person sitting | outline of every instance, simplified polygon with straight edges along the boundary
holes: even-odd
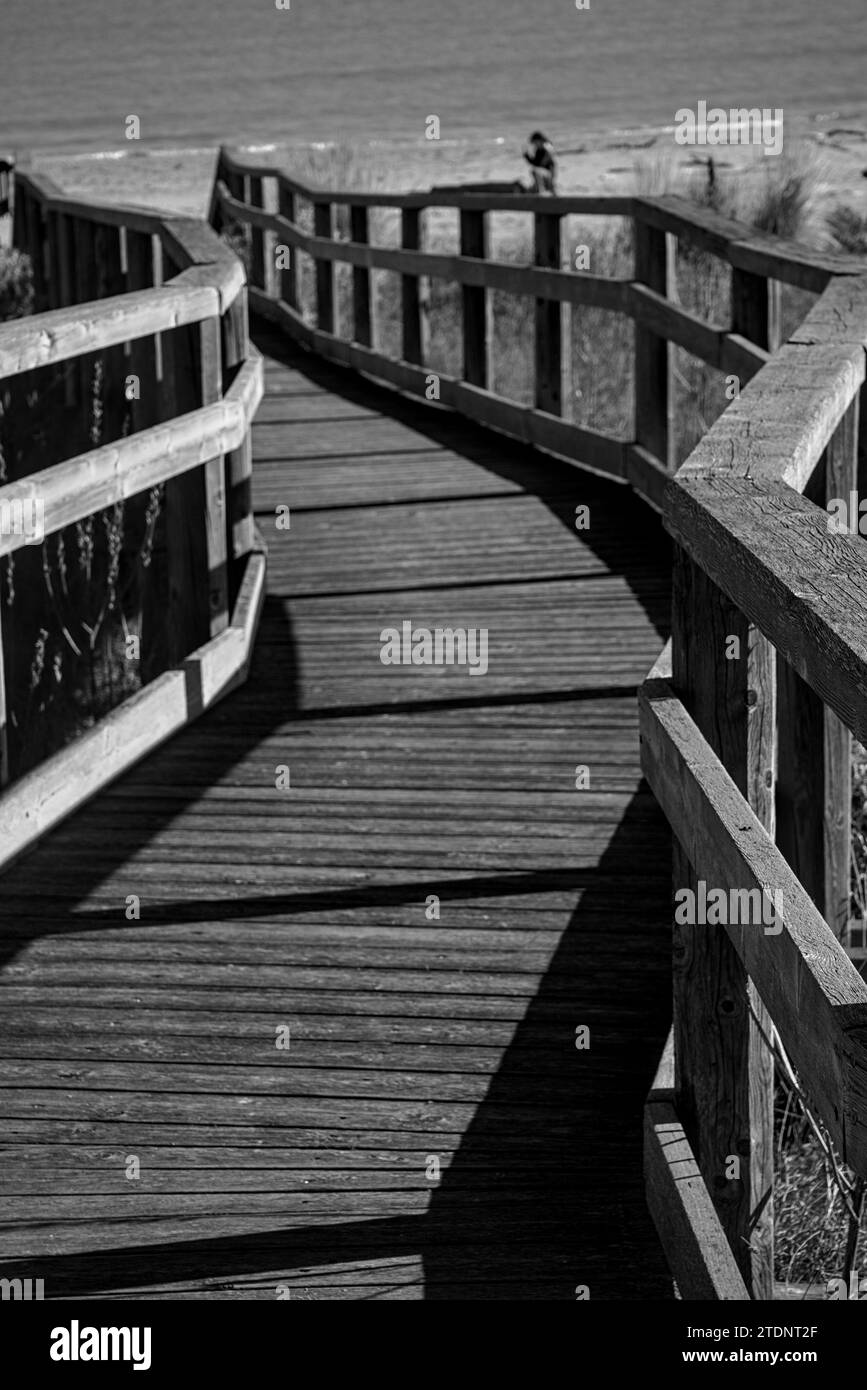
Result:
[[[533,178],[532,192],[554,194],[556,190],[556,162],[552,144],[542,132],[534,131],[524,149],[523,155],[531,167]]]

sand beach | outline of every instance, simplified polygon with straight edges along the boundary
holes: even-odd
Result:
[[[359,186],[401,191],[447,183],[528,180],[521,152],[526,133],[517,131],[514,138],[428,141],[245,145],[258,151],[263,161],[298,173],[303,179],[320,170],[326,183],[329,171],[345,171],[343,183],[357,171]],[[677,145],[671,126],[590,134],[559,153],[559,190],[566,194],[657,192],[701,176],[711,153],[720,177],[759,185],[777,159],[755,145],[730,145],[712,149]],[[195,216],[206,215],[218,146],[214,145],[169,148],[129,146],[96,152],[32,152],[33,162],[69,193]],[[807,119],[788,121],[782,159],[808,163],[814,171],[814,225],[811,240],[824,241],[821,223],[828,210],[841,203],[867,214],[867,116],[836,122],[832,114],[823,124]]]

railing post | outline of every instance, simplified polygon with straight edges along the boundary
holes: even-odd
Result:
[[[167,608],[163,629],[165,645],[159,656],[158,668],[180,666],[187,655],[207,641],[212,634],[212,558],[205,512],[205,469],[195,468],[165,482],[164,503],[165,562],[167,574]],[[213,391],[214,360],[202,325],[195,324],[159,334],[160,397],[158,414],[164,423],[201,406],[205,390]],[[161,284],[172,274],[161,246],[154,278]],[[213,580],[217,593],[219,589],[216,575]]]
[[[226,457],[226,469],[228,495],[226,511],[228,532],[227,536],[228,554],[232,562],[240,561],[253,549],[254,533],[252,506],[252,450],[249,430],[239,447]],[[238,370],[247,359],[249,352],[248,295],[244,287],[222,317],[223,394],[228,389]],[[230,598],[233,603],[235,596],[235,567],[234,562],[230,571]]]
[[[265,234],[262,228],[250,225],[251,244],[250,283],[260,290],[267,291]],[[250,176],[249,181],[249,202],[252,207],[262,210],[264,206],[263,181],[261,177]]]
[[[372,346],[371,293],[370,280],[370,273],[367,267],[353,264],[352,274],[353,332],[355,342],[365,346]],[[366,206],[352,204],[350,208],[350,237],[353,243],[367,245],[369,241],[369,229],[368,210]]]
[[[10,779],[8,747],[7,712],[7,703],[5,670],[6,666],[4,644],[2,607],[0,607],[0,790],[7,785]],[[0,601],[4,596],[4,585],[0,582]]]
[[[97,298],[97,271],[95,249],[95,227],[92,222],[80,216],[75,216],[72,225],[72,249],[74,302],[79,304],[89,302]],[[77,380],[77,391],[80,400],[86,404],[90,399],[92,387],[91,366],[89,358],[85,355],[77,359],[71,368]]]
[[[62,279],[61,258],[63,213],[53,211],[48,213],[47,228],[47,308],[51,310],[62,307]]]
[[[34,312],[42,312],[48,307],[45,259],[46,251],[46,236],[45,219],[41,205],[31,189],[17,176],[14,183],[13,212],[13,245],[30,258],[33,270],[34,300]]]
[[[232,171],[225,162],[224,153],[221,147],[215,174],[215,196],[217,191],[217,184],[222,183],[229,196],[239,202],[245,202],[245,180],[242,174]],[[211,223],[216,233],[221,234],[229,227],[236,225],[233,221],[235,214],[228,215],[215,198],[212,202],[210,217]],[[245,223],[240,229],[246,244],[249,244],[249,228]]]
[[[59,212],[55,216],[52,267],[52,285],[51,294],[53,307],[58,308],[68,307],[74,303],[73,272],[74,245],[73,238],[73,225],[69,216]],[[77,403],[77,390],[78,374],[73,364],[66,363],[64,370],[65,394],[65,405],[74,407]]]
[[[225,171],[225,177],[224,181],[228,192],[236,201],[244,202],[247,201],[247,191],[244,176],[240,173],[231,171],[228,167]]]
[[[777,794],[777,844],[836,936],[841,937],[849,921],[851,809],[851,735],[847,727],[781,656],[778,661],[779,702],[778,731],[779,776]],[[843,499],[849,507],[850,494],[857,489],[857,448],[860,402],[857,395],[841,420],[804,494],[822,508],[833,498]]]
[[[335,332],[334,301],[334,262],[317,256],[315,260],[316,274],[317,327],[331,334]],[[316,236],[329,240],[333,240],[333,205],[327,201],[314,201],[314,232]]]
[[[492,334],[492,311],[486,287],[462,284],[463,324],[463,375],[467,383],[489,389],[490,357],[490,346]],[[460,213],[460,252],[462,256],[485,260],[489,250],[486,212],[461,208]]]
[[[405,361],[417,364],[424,364],[428,351],[428,324],[426,284],[418,275],[402,275],[402,354]],[[403,208],[401,212],[401,245],[404,250],[421,251],[424,245],[423,208]]]
[[[141,683],[146,684],[158,674],[165,637],[164,631],[165,617],[162,600],[162,586],[166,576],[165,525],[164,511],[160,510],[152,522],[153,530],[148,564],[139,570],[141,625]],[[127,359],[128,371],[136,380],[136,389],[131,402],[132,428],[135,433],[153,426],[160,419],[160,390],[156,336],[131,340]],[[126,230],[126,293],[133,293],[152,288],[156,282],[156,248],[153,234]]]
[[[67,307],[74,302],[73,277],[73,224],[68,215],[59,212],[56,216],[55,230],[56,244],[56,254],[54,265],[56,280],[53,292],[54,307]]]
[[[777,663],[778,701],[778,776],[776,806],[778,846],[836,935],[841,935],[848,921],[851,802],[850,779],[851,736],[846,728],[781,656]],[[733,267],[731,298],[732,330],[765,349],[776,348],[779,322],[779,284],[762,276]],[[834,496],[847,500],[857,484],[858,403],[856,399],[844,418],[804,493],[822,507]]]
[[[779,344],[780,284],[759,274],[733,267],[731,273],[731,331],[740,335],[760,347],[774,351]]]
[[[209,626],[211,638],[217,635],[228,625],[227,523],[226,506],[226,465],[222,455],[207,461],[204,466],[204,507],[208,577]],[[204,319],[198,326],[197,363],[199,372],[200,404],[206,406],[222,399],[223,391],[221,324],[219,317]]]
[[[24,212],[26,225],[25,238],[25,246],[33,267],[34,299],[34,312],[40,313],[49,308],[48,281],[46,273],[46,259],[47,237],[46,221],[42,202],[28,191]]]
[[[563,414],[564,401],[569,397],[569,382],[564,380],[564,366],[568,368],[570,355],[568,348],[570,343],[568,305],[556,300],[540,299],[535,301],[535,408],[559,416]],[[537,266],[558,270],[562,269],[562,219],[559,214],[537,213],[534,218],[534,261]],[[564,343],[568,346],[565,356],[563,350]]]
[[[137,378],[138,388],[132,399],[132,419],[134,431],[140,431],[157,423],[159,417],[155,338],[151,336],[134,340],[130,343],[128,359],[130,374]],[[132,293],[151,288],[155,284],[153,235],[127,230],[126,243],[126,293]]]
[[[647,450],[667,468],[673,467],[675,443],[671,426],[672,393],[668,341],[636,323],[634,332],[635,372],[635,442]],[[649,225],[636,216],[634,223],[635,249],[635,279],[666,298],[669,291],[669,273],[671,258],[665,232]]]
[[[299,303],[299,282],[297,248],[293,245],[288,245],[289,265],[284,267],[281,272],[280,289],[280,298],[293,309],[297,311]],[[296,214],[296,202],[294,192],[284,184],[282,176],[278,176],[278,206],[279,214],[294,225]]]
[[[127,358],[124,345],[104,349],[100,354],[103,365],[101,435],[103,443],[109,443],[121,438],[128,405],[123,388]],[[95,295],[99,300],[123,294],[126,286],[126,278],[122,269],[120,228],[110,225],[96,224],[93,234],[93,249],[96,262]]]
[[[773,1291],[773,1061],[760,1032],[768,1027],[767,1015],[723,926],[674,925],[674,1032],[678,1109],[703,1176],[746,1283],[756,1299],[771,1299]],[[675,548],[673,593],[672,664],[673,685],[696,723],[763,824],[773,835],[775,666],[773,649],[679,546]],[[692,866],[675,840],[674,887],[696,889],[703,865]],[[707,883],[708,891],[730,885]]]
[[[29,255],[28,236],[28,204],[30,197],[29,190],[21,178],[20,173],[16,173],[14,177],[12,206],[13,218],[13,246],[24,253]]]

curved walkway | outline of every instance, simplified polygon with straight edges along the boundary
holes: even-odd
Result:
[[[3,880],[0,939],[1,1274],[44,1278],[50,1296],[252,1298],[392,1298],[573,1299],[580,1284],[596,1299],[666,1298],[672,1291],[643,1201],[640,1110],[670,1022],[668,829],[640,777],[635,689],[659,652],[668,619],[668,546],[654,517],[626,491],[297,353],[263,329],[268,387],[254,429],[255,509],[270,552],[268,592],[250,682],[68,821]],[[487,670],[382,664],[380,631],[413,627],[487,630]],[[590,529],[575,530],[577,505],[590,507]],[[140,898],[140,920],[126,920],[128,895]],[[275,528],[277,507],[290,507],[290,529]],[[576,766],[589,767],[589,787],[576,790]],[[589,1049],[575,1047],[578,1028],[589,1028]]]

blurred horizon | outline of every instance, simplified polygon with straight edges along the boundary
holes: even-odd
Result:
[[[589,133],[670,126],[677,109],[706,99],[710,105],[783,107],[785,113],[817,124],[858,118],[867,105],[863,85],[867,40],[863,0],[727,0],[590,0],[591,9],[578,10],[572,0],[477,0],[471,7],[458,0],[368,0],[361,6],[342,0],[291,0],[291,9],[277,10],[274,0],[74,0],[3,0],[4,70],[0,96],[0,147],[112,150],[133,146],[124,136],[127,115],[140,117],[142,147],[253,141],[422,141],[427,115],[439,116],[443,140],[510,138],[540,126],[561,146]]]

